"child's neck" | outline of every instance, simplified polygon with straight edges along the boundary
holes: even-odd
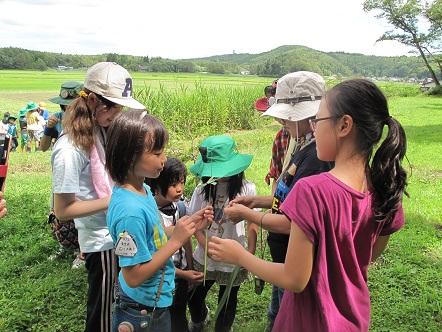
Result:
[[[124,184],[120,186],[130,191],[135,192],[139,194],[146,195],[146,193],[144,187],[144,178],[136,177],[130,174],[129,174],[127,179]]]
[[[154,197],[157,204],[159,208],[161,208],[172,203],[173,202],[167,199],[163,196],[157,193]]]
[[[356,191],[364,193],[368,190],[367,186],[367,182],[365,164],[365,158],[359,155],[352,155],[354,156],[340,157],[338,156],[335,161],[335,167],[329,172],[341,181]]]

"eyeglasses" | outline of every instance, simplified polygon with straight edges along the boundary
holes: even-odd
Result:
[[[309,123],[312,130],[313,131],[315,131],[317,126],[317,122],[324,120],[335,119],[340,118],[337,116],[331,116],[329,117],[317,118],[309,119]]]

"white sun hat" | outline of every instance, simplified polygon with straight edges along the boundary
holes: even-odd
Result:
[[[133,82],[129,73],[126,69],[114,62],[99,62],[88,69],[84,85],[85,88],[97,94],[114,103],[133,109],[145,109],[145,106],[132,97],[133,89]]]
[[[320,102],[325,93],[325,82],[321,75],[312,72],[304,71],[300,71],[287,74],[278,80],[276,90],[275,101],[271,107],[261,115],[293,121],[300,121],[315,116],[319,109]]]

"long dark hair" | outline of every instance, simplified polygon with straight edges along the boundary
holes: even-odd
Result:
[[[168,141],[168,132],[160,120],[142,111],[137,111],[133,110],[123,112],[116,117],[109,128],[107,134],[107,142],[105,154],[106,156],[106,166],[112,179],[119,184],[123,184],[127,178],[130,170],[132,171],[136,163],[145,151],[149,152],[162,150]]]
[[[406,152],[406,136],[404,130],[399,122],[390,116],[386,98],[380,90],[373,82],[363,79],[353,79],[342,82],[330,90],[326,97],[326,101],[332,115],[337,118],[347,115],[352,117],[356,130],[356,145],[358,150],[366,159],[366,170],[368,183],[374,195],[373,206],[375,220],[379,222],[383,221],[390,222],[398,209],[407,185],[407,175],[401,164]],[[382,136],[384,125],[388,127],[388,134],[372,157],[374,148]]]
[[[228,177],[228,187],[227,189],[229,197],[229,200],[233,200],[237,195],[241,193],[244,183],[244,172]],[[201,191],[204,195],[205,201],[210,202],[214,202],[216,195],[217,185],[213,186],[209,184],[203,187]],[[211,177],[202,177],[201,181],[205,184]]]

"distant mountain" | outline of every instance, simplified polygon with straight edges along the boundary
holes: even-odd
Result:
[[[303,46],[291,45],[285,45],[266,52],[255,54],[246,53],[218,55],[202,58],[173,60],[157,57],[122,55],[118,54],[86,55],[75,55],[35,51],[18,48],[0,48],[0,69],[28,69],[45,70],[49,68],[61,68],[65,67],[86,68],[99,61],[114,61],[133,71],[170,72],[198,72],[205,71],[218,74],[234,74],[245,73],[275,77],[281,76],[289,72],[304,70],[316,72],[326,76],[334,75],[341,76],[387,77],[408,78],[424,78],[428,76],[427,70],[419,57],[413,56],[387,57],[371,56],[338,52],[323,52]]]
[[[354,76],[364,76],[410,78],[423,78],[429,76],[426,68],[419,57],[413,56],[387,57],[373,56],[369,56],[361,54],[353,54],[341,52],[323,52],[303,46],[291,45],[286,45],[274,49],[270,51],[257,54],[248,54],[250,53],[218,55],[204,58],[187,59],[201,66],[207,65],[212,62],[224,63],[241,67],[248,70],[253,74],[275,76],[279,76],[289,72],[301,70],[307,70],[317,72],[323,75]]]

